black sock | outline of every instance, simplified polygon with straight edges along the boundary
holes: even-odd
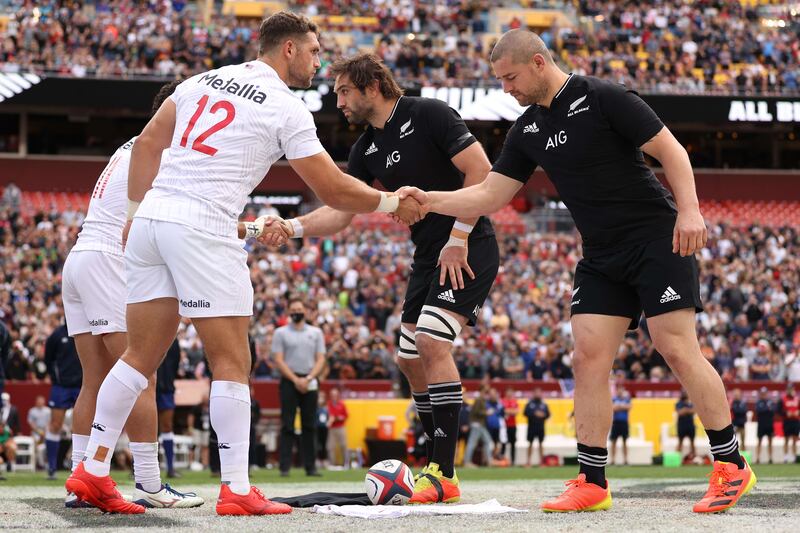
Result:
[[[433,451],[431,462],[437,463],[444,476],[450,478],[454,476],[454,465],[459,429],[459,416],[463,401],[462,392],[462,385],[460,381],[455,381],[428,385],[433,414]]]
[[[578,443],[578,459],[580,472],[586,476],[586,481],[597,485],[606,489],[605,467],[608,459],[608,452],[607,448],[593,447]]]
[[[434,430],[434,425],[432,412],[432,408],[428,392],[424,392],[420,393],[412,392],[412,397],[416,407],[417,412],[423,427],[425,437],[426,459],[427,463],[431,462],[433,447],[432,437]]]
[[[740,454],[737,440],[734,431],[733,425],[731,424],[720,430],[712,430],[706,429],[710,444],[710,449],[715,461],[722,461],[736,464],[740,469],[744,468],[744,462]]]

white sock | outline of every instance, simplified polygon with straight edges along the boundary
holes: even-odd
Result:
[[[112,368],[99,389],[96,406],[96,410],[89,442],[86,449],[86,459],[84,466],[87,472],[96,476],[107,476],[110,472],[110,464],[116,444],[125,423],[137,399],[143,390],[147,388],[148,382],[147,378],[135,369],[120,359]]]
[[[161,484],[160,471],[158,459],[158,442],[130,442],[129,446],[133,455],[135,483],[141,486],[141,488],[147,492],[152,493],[158,492],[161,488]]]
[[[213,381],[211,386],[210,399],[210,421],[217,435],[220,460],[221,479],[223,483],[228,483],[231,491],[236,494],[245,495],[249,494],[250,488],[248,469],[249,436],[250,432],[250,393],[248,385],[227,381]]]
[[[81,461],[86,452],[86,450],[90,437],[87,435],[80,435],[73,433],[72,436],[72,452],[71,456],[72,462],[72,470],[74,471],[77,466]]]

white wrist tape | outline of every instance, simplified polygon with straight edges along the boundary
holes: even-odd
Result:
[[[245,229],[245,237],[246,239],[259,237],[262,234],[264,226],[264,218],[259,218],[254,221],[244,223]]]
[[[140,202],[136,202],[129,199],[127,201],[127,220],[132,220],[135,214],[139,207]]]
[[[466,245],[466,240],[455,237],[451,235],[449,239],[445,245],[444,244],[443,249],[449,247],[456,246],[461,247],[465,247]]]
[[[461,231],[470,234],[474,227],[473,225],[468,225],[468,224],[457,221],[456,220],[453,226],[453,229]]]
[[[292,238],[302,238],[304,233],[304,229],[301,222],[297,218],[293,218],[286,221],[286,222],[290,223],[293,229],[293,233]]]
[[[400,200],[398,196],[388,196],[386,192],[381,191],[380,194],[381,195],[379,204],[375,210],[375,212],[382,212],[391,213],[396,211],[399,205],[399,200]]]

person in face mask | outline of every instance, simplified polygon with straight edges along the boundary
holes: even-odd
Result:
[[[315,465],[316,449],[316,419],[318,399],[319,377],[325,366],[325,350],[324,337],[321,329],[306,323],[306,307],[304,301],[294,297],[289,304],[288,310],[291,323],[276,330],[272,342],[272,355],[276,366],[281,374],[279,389],[281,409],[280,469],[282,477],[288,476],[291,465],[295,431],[294,425],[297,409],[300,408],[301,422],[300,454],[303,458],[304,467],[308,476],[319,476]]]

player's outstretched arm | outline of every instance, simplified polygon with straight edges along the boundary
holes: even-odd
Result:
[[[445,192],[441,191],[425,192],[413,187],[403,187],[397,191],[401,198],[414,197],[422,206],[425,212],[433,212],[458,217],[474,217],[493,213],[509,203],[522,186],[522,182],[496,172],[490,172],[484,181],[480,184],[454,191]]]
[[[691,164],[687,152],[672,134],[667,127],[663,127],[656,135],[641,147],[644,152],[658,160],[661,164],[664,170],[666,178],[672,189],[677,204],[678,214],[673,235],[673,253],[678,253],[682,256],[691,255],[703,248],[707,241],[707,230],[699,206]]]
[[[424,215],[414,199],[408,198],[401,199],[392,193],[381,192],[368,186],[361,181],[342,172],[327,152],[323,151],[312,156],[288,160],[291,166],[325,204],[340,211],[354,214],[358,213],[379,212],[395,213],[402,218],[405,223],[414,223],[421,219]]]
[[[290,239],[291,238],[314,237],[322,237],[332,235],[346,228],[350,223],[354,217],[354,213],[348,213],[326,206],[324,206],[303,216],[283,221],[284,226]]]

